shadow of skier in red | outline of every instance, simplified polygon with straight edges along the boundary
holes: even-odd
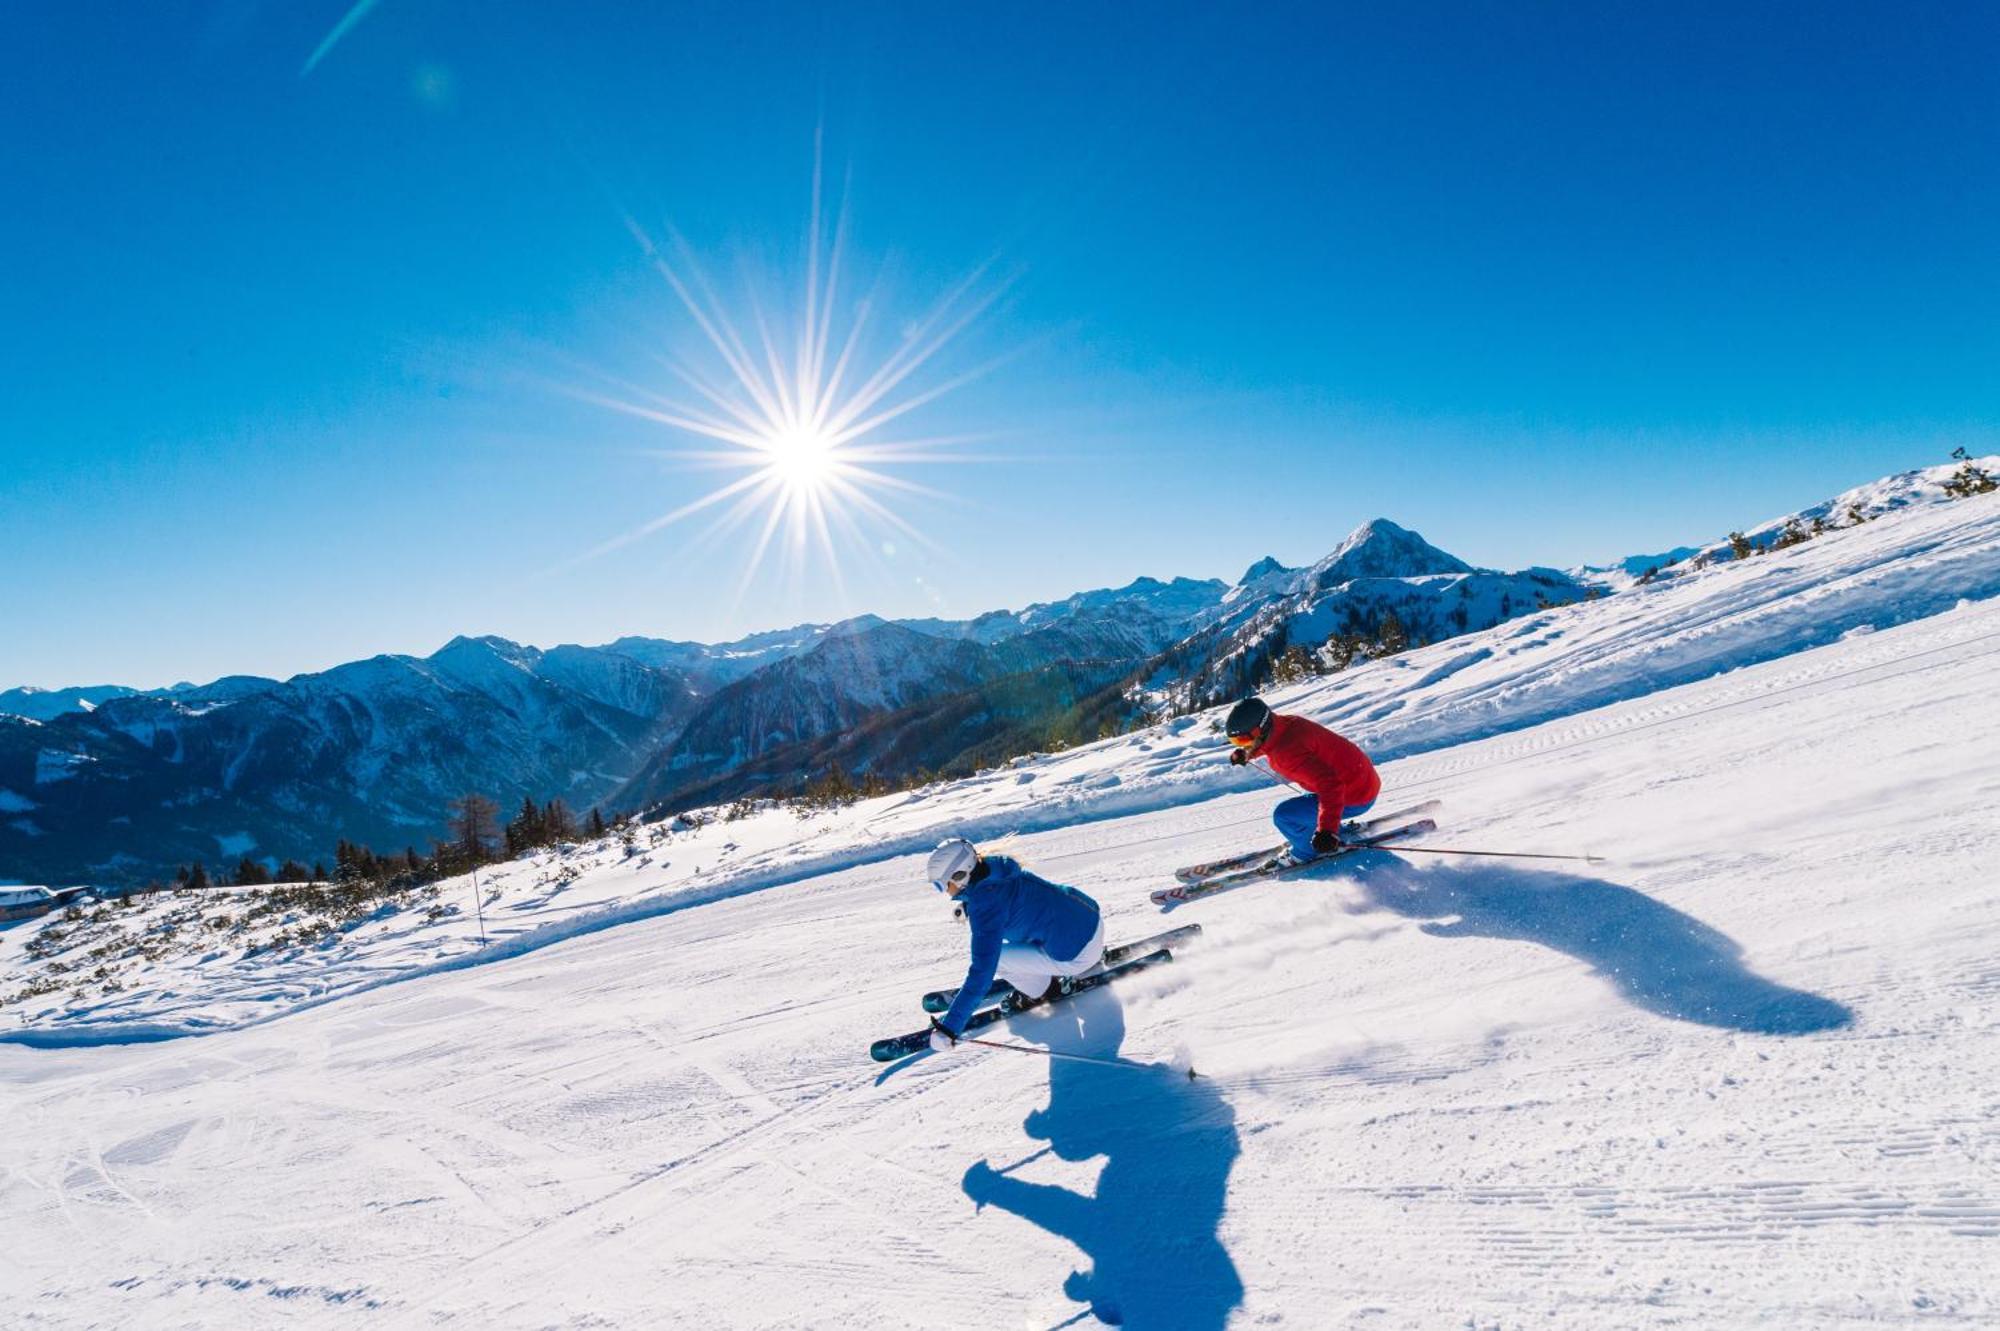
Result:
[[[1586,962],[1631,1004],[1669,1018],[1726,1029],[1772,1035],[1801,1035],[1849,1026],[1854,1012],[1836,1000],[1781,984],[1758,974],[1744,962],[1740,945],[1718,929],[1633,889],[1606,880],[1565,873],[1505,866],[1434,864],[1421,867],[1384,857],[1353,872],[1368,906],[1427,921],[1420,928],[1437,938],[1481,937],[1532,942]]]
[[[1025,1131],[1066,1162],[1106,1157],[1093,1194],[1020,1180],[979,1160],[964,1174],[964,1192],[980,1207],[997,1206],[1076,1245],[1091,1258],[1091,1269],[1074,1271],[1064,1285],[1064,1293],[1081,1303],[1103,1324],[1199,1330],[1224,1326],[1244,1295],[1239,1275],[1217,1235],[1231,1169],[1239,1151],[1234,1112],[1214,1086],[1163,1063],[1111,1067],[1052,1060],[1049,1105],[1026,1116]],[[1108,988],[1012,1022],[1010,1032],[994,1038],[1031,1041],[1051,1050],[1115,1057],[1124,1037],[1123,1009]]]

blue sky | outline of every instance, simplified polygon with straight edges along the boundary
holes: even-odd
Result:
[[[1305,563],[1381,514],[1482,565],[1573,564],[1710,538],[1883,473],[1994,445],[2000,322],[2000,11],[1973,5],[1187,5],[506,5],[378,0],[307,70],[347,3],[217,3],[11,6],[0,17],[0,375],[0,686],[293,673],[380,651],[427,652],[461,631],[553,644],[638,633],[707,639],[850,612],[969,614],[1150,574],[1232,577],[1263,553]],[[701,441],[579,398],[612,382],[677,393],[660,357],[703,355],[698,330],[633,238],[678,233],[742,319],[741,270],[778,306],[800,290],[816,139],[849,219],[850,273],[837,313],[879,272],[869,351],[881,355],[967,273],[997,302],[911,380],[912,391],[992,366],[898,423],[917,433],[985,436],[892,471],[939,494],[884,496],[922,540],[874,522],[791,574],[775,559],[743,585],[757,529],[703,543],[696,520],[590,555],[728,477],[656,456]]]

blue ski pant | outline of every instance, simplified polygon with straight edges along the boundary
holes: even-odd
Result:
[[[1273,822],[1290,845],[1295,858],[1310,859],[1315,855],[1311,842],[1318,825],[1320,808],[1318,795],[1307,793],[1283,801],[1274,808]],[[1374,807],[1375,800],[1364,804],[1343,807],[1340,817],[1342,822],[1364,814]]]

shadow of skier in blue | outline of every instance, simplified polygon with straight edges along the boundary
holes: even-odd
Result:
[[[1217,1235],[1230,1172],[1239,1151],[1234,1112],[1213,1086],[1165,1064],[1135,1064],[1112,1068],[1052,1059],[1049,1105],[1026,1116],[1025,1131],[1066,1162],[1106,1157],[1093,1194],[1012,1178],[1013,1165],[997,1170],[982,1159],[964,1174],[964,1191],[979,1207],[998,1206],[1072,1243],[1089,1256],[1092,1268],[1073,1272],[1062,1288],[1069,1297],[1089,1306],[1064,1326],[1093,1315],[1104,1324],[1196,1330],[1223,1327],[1244,1295],[1239,1275]],[[1115,1057],[1124,1037],[1123,1011],[1113,993],[1103,990],[1014,1021],[1004,1039],[1029,1040],[1051,1050]]]
[[[1769,1035],[1800,1035],[1843,1027],[1853,1022],[1853,1012],[1838,1001],[1771,981],[1744,965],[1740,946],[1720,931],[1633,889],[1597,878],[1511,867],[1422,866],[1382,858],[1353,874],[1370,906],[1429,921],[1420,928],[1438,938],[1482,937],[1532,942],[1585,961],[1634,1005],[1666,1017],[1720,1028]]]

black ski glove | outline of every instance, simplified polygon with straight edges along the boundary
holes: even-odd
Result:
[[[1250,755],[1246,749],[1238,747],[1231,750],[1230,761],[1232,765],[1241,766],[1247,764]]]
[[[1333,829],[1320,829],[1314,833],[1311,844],[1314,851],[1319,854],[1329,853],[1339,848],[1341,844],[1338,834]]]

